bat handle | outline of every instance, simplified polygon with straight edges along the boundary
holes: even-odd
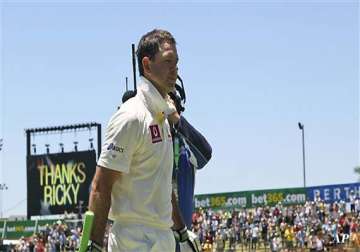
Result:
[[[87,211],[85,214],[82,236],[80,241],[80,245],[79,252],[86,252],[88,245],[88,244],[90,237],[92,226],[94,218],[94,213],[91,211]]]

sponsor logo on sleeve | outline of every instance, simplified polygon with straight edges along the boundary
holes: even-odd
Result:
[[[122,147],[116,146],[115,144],[111,143],[107,148],[107,150],[109,150],[117,152],[122,153],[124,152],[124,148]]]
[[[150,125],[149,127],[151,135],[152,140],[152,144],[153,143],[161,142],[162,140],[160,132],[159,127],[158,125]]]

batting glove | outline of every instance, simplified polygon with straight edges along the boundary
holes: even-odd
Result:
[[[103,250],[102,246],[101,246],[95,242],[91,240],[90,240],[88,244],[87,251],[88,252],[102,252]]]
[[[187,229],[185,226],[183,229],[174,231],[174,236],[177,242],[178,241],[180,244],[181,252],[191,251],[192,252],[200,252],[201,250],[201,245],[199,240],[195,233],[194,233],[191,231],[187,230]]]

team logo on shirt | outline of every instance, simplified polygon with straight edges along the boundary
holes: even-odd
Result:
[[[150,125],[149,127],[151,135],[152,140],[152,144],[153,143],[161,142],[162,140],[160,132],[159,127],[158,125]]]

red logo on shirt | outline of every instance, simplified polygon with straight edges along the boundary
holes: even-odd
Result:
[[[153,143],[161,142],[162,140],[160,132],[159,127],[158,125],[151,125],[149,126],[152,140],[152,144]]]

